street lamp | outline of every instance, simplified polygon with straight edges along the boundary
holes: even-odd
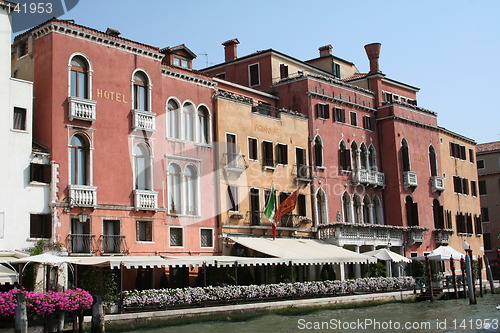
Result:
[[[74,199],[71,197],[66,197],[67,205],[67,206],[65,209],[66,212],[69,212],[71,210],[72,206],[72,201],[74,205],[75,206],[82,209],[82,211],[77,215],[79,223],[86,223],[88,219],[88,214],[86,213],[84,208],[79,205],[78,204],[75,199]]]

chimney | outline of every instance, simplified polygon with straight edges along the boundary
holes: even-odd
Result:
[[[320,53],[320,57],[332,56],[332,45],[328,44],[330,45],[326,45],[319,48]]]
[[[225,53],[225,62],[227,62],[233,60],[237,58],[237,46],[240,42],[236,38],[222,43],[224,47]]]
[[[370,69],[369,74],[375,73],[379,73],[381,72],[379,68],[379,58],[381,46],[381,43],[371,43],[373,44],[368,44],[364,46],[370,63]]]

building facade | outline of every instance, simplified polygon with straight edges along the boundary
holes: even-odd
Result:
[[[25,250],[33,246],[37,240],[52,236],[50,211],[48,206],[50,175],[50,156],[46,147],[33,142],[33,83],[16,78],[11,77],[11,61],[10,46],[12,30],[10,14],[8,9],[12,4],[8,2],[0,1],[0,87],[0,107],[1,111],[0,132],[0,140],[4,157],[1,167],[0,183],[2,184],[2,191],[0,199],[0,251]],[[24,49],[19,49],[18,57],[28,57],[25,51],[28,46],[24,45]]]
[[[484,251],[490,262],[496,269],[493,270],[496,279],[500,274],[500,267],[498,262],[499,258],[500,238],[500,205],[499,201],[500,195],[500,141],[478,144],[476,148],[477,170],[479,179],[478,182],[478,189],[481,205],[481,212],[484,241]]]

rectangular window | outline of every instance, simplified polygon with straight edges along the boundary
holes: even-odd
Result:
[[[30,182],[37,182],[49,184],[51,180],[51,165],[49,164],[43,164],[31,163],[30,166]]]
[[[272,142],[267,141],[263,141],[262,144],[262,157],[263,161],[262,162],[263,166],[269,167],[273,167],[275,166],[274,161],[273,150],[273,146]]]
[[[474,151],[473,149],[469,149],[469,161],[472,163],[474,163]]]
[[[357,113],[355,112],[350,112],[350,122],[352,126],[356,126],[358,125],[357,118]]]
[[[329,119],[329,106],[326,104],[318,103],[317,106],[317,118],[325,119]]]
[[[491,242],[491,238],[490,233],[484,233],[483,236],[484,249],[485,251],[490,250],[492,250]]]
[[[254,86],[260,85],[260,75],[259,64],[257,63],[255,64],[253,64],[248,67],[249,73],[249,84],[251,87]]]
[[[340,79],[341,77],[340,64],[336,63],[333,63],[333,76]]]
[[[13,120],[13,129],[25,131],[26,129],[26,114],[27,110],[24,108],[14,107]]]
[[[277,144],[276,146],[277,162],[278,164],[287,165],[288,163],[288,156],[287,145],[285,144]]]
[[[335,108],[335,121],[338,122],[345,123],[345,110],[341,108]]]
[[[180,66],[181,64],[181,60],[178,58],[174,58],[173,60],[173,64],[176,66]]]
[[[481,207],[481,217],[483,222],[487,222],[491,221],[489,219],[489,208],[487,207]]]
[[[50,238],[51,236],[51,214],[30,214],[30,238]]]
[[[368,130],[373,130],[373,118],[369,116],[364,116],[363,119],[363,127]]]
[[[280,79],[283,79],[288,77],[289,75],[288,69],[288,65],[284,64],[280,64]]]
[[[462,193],[462,182],[461,178],[457,176],[453,176],[454,188],[454,192],[457,193]]]
[[[172,227],[168,230],[170,230],[170,246],[173,247],[182,247],[183,245],[183,229],[181,228]]]
[[[446,228],[449,229],[453,229],[452,219],[452,215],[451,211],[447,210],[445,213],[446,219]]]
[[[460,179],[462,180],[462,193],[466,195],[470,194],[469,193],[469,183],[468,179],[464,178]]]
[[[482,228],[482,224],[481,217],[476,215],[474,215],[474,224],[475,230],[476,235],[482,234],[483,233]]]
[[[227,196],[228,211],[232,211],[237,212],[239,211],[239,197],[238,186],[228,185],[227,192],[228,198]]]
[[[258,140],[255,138],[248,138],[248,155],[250,160],[258,160]]]
[[[479,194],[481,195],[485,195],[487,194],[487,190],[486,181],[479,181]]]
[[[211,248],[214,246],[213,243],[213,230],[211,229],[200,229],[200,247],[207,248]]]
[[[186,60],[181,60],[181,66],[187,68],[189,68],[188,61]]]
[[[471,181],[470,188],[471,186],[471,195],[473,196],[477,196],[477,186],[476,181]]]
[[[152,221],[137,221],[136,224],[136,240],[139,241],[151,242],[153,241],[152,232]]]
[[[299,194],[297,200],[297,212],[299,216],[305,216],[307,215],[306,202],[306,195],[302,194]]]
[[[484,160],[477,160],[477,169],[484,169],[485,167],[485,165]]]

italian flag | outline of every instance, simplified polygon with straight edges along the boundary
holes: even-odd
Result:
[[[267,204],[264,211],[264,215],[271,221],[272,225],[273,240],[276,239],[276,223],[274,219],[275,211],[275,204],[276,200],[274,188],[274,184],[272,184],[271,192],[269,196]]]

